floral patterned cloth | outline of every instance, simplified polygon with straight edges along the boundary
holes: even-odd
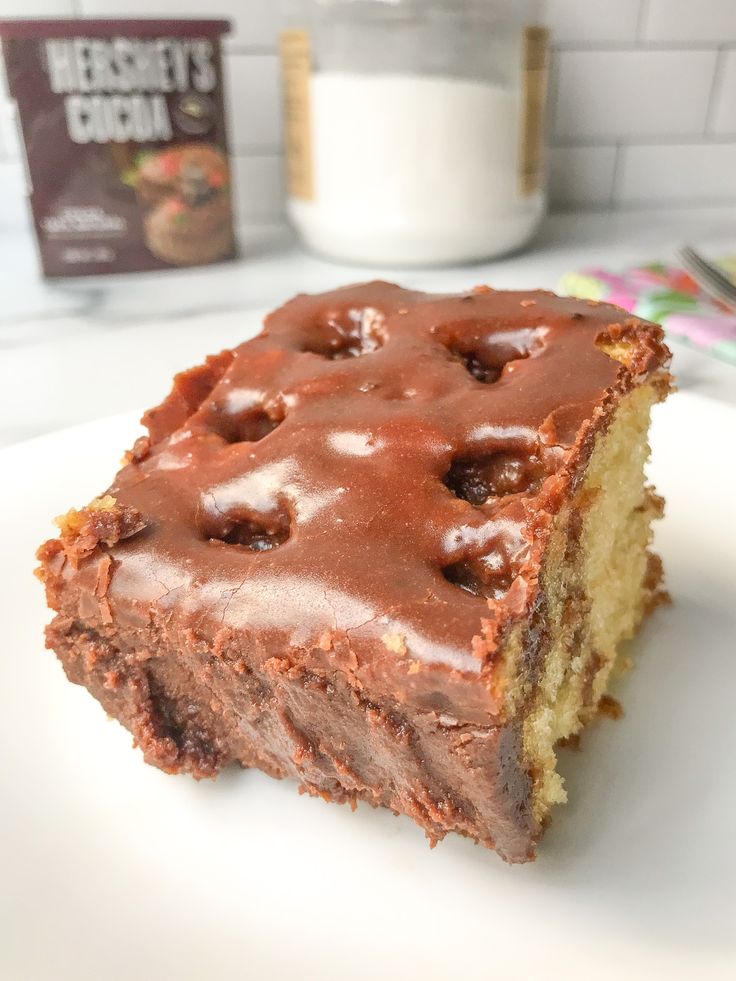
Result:
[[[652,263],[630,269],[620,274],[614,274],[599,268],[591,268],[565,276],[561,285],[564,292],[582,298],[602,300],[618,305],[638,316],[662,324],[670,338],[680,340],[736,365],[736,315],[708,296],[686,272],[676,267],[658,263]],[[719,260],[719,264],[732,278],[736,279],[736,255]]]

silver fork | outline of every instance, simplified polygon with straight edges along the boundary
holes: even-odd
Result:
[[[736,312],[736,284],[723,272],[688,245],[684,245],[678,250],[678,255],[683,265],[697,283],[706,293]]]

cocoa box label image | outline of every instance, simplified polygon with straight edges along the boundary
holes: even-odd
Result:
[[[78,21],[0,21],[0,34],[10,93],[17,105],[27,163],[32,214],[44,274],[52,277],[147,270],[212,263],[235,256],[230,170],[227,145],[220,38],[230,25],[224,21]]]

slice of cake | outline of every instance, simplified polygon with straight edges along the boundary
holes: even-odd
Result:
[[[131,730],[147,761],[169,771],[211,777],[232,761],[296,780],[308,792],[336,802],[364,800],[411,816],[434,842],[453,830],[469,836],[514,862],[531,858],[551,807],[566,798],[556,767],[555,744],[576,734],[597,712],[619,649],[660,596],[661,567],[649,550],[652,523],[662,506],[644,478],[650,409],[670,388],[662,329],[611,306],[535,293],[497,292],[485,287],[457,296],[425,295],[385,283],[368,283],[317,296],[300,295],[269,316],[260,336],[178,376],[167,400],[143,418],[150,435],[139,439],[111,487],[91,504],[60,519],[61,535],[40,548],[41,573],[55,617],[46,635],[72,681],[85,685],[107,710]]]

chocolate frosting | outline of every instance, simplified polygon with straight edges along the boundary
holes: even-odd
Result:
[[[668,361],[660,329],[611,306],[561,298],[545,292],[496,292],[484,287],[457,296],[429,295],[378,281],[317,296],[300,295],[270,315],[260,336],[178,377],[169,399],[144,417],[151,439],[139,442],[108,493],[123,507],[139,511],[146,527],[106,550],[114,562],[105,598],[114,619],[141,624],[160,616],[208,642],[231,631],[260,659],[283,656],[350,672],[358,684],[390,692],[423,708],[456,712],[468,720],[487,721],[498,715],[499,701],[490,679],[504,629],[530,612],[537,598],[541,556],[548,526],[618,396]],[[93,597],[100,557],[92,555],[72,572]]]

